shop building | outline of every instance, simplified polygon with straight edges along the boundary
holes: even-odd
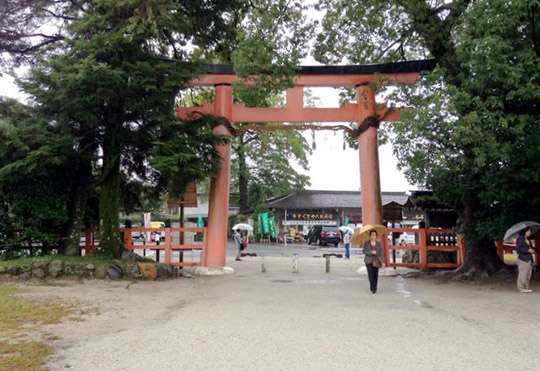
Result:
[[[301,190],[290,194],[272,199],[267,202],[268,207],[275,215],[279,231],[278,233],[283,233],[293,228],[300,233],[306,235],[313,225],[340,226],[346,224],[362,224],[362,204],[360,191],[331,191],[309,190]],[[383,218],[386,223],[401,223],[403,219],[403,207],[409,201],[409,196],[404,192],[382,192]]]

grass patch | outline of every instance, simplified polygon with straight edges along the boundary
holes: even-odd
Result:
[[[45,358],[50,354],[51,350],[47,344],[39,342],[17,341],[41,324],[52,324],[57,323],[65,316],[72,313],[74,309],[66,305],[50,302],[37,302],[15,296],[15,295],[24,291],[16,287],[5,285],[0,285],[0,337],[10,339],[10,341],[0,340],[0,370],[37,370],[42,369],[45,362]]]
[[[50,262],[54,260],[61,260],[65,262],[75,263],[80,264],[87,264],[92,263],[95,265],[107,264],[111,264],[111,258],[107,256],[96,254],[97,255],[77,256],[55,255],[49,255],[33,257],[29,257],[10,260],[0,261],[0,266],[26,266],[41,262]]]
[[[27,370],[44,370],[45,360],[51,353],[51,348],[46,344],[39,342],[22,342],[11,344],[4,341],[0,341],[0,370],[20,371]]]
[[[23,291],[13,286],[0,285],[0,334],[4,337],[14,337],[24,335],[25,330],[39,324],[52,324],[57,323],[67,314],[71,313],[73,309],[65,305],[50,302],[40,303],[17,297],[14,295]]]

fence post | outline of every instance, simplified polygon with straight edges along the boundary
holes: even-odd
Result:
[[[130,228],[125,228],[124,231],[124,246],[126,250],[131,251],[132,251],[133,248],[132,243],[132,233]]]
[[[385,266],[388,266],[389,264],[389,251],[388,238],[388,234],[384,233],[382,236],[382,241],[384,257],[384,262]]]
[[[463,234],[457,234],[456,240],[457,238],[457,243],[459,250],[460,261],[460,265],[463,265],[465,261],[466,255],[466,242]]]
[[[165,264],[170,264],[171,262],[171,228],[165,228]]]
[[[206,266],[206,260],[207,242],[207,227],[203,227],[203,239],[202,246],[203,244],[202,254],[202,258],[201,256],[203,266]]]
[[[85,255],[92,253],[93,237],[92,229],[88,228],[86,229],[85,230]]]
[[[427,229],[419,229],[419,242],[420,246],[419,257],[419,261],[421,266],[421,270],[423,270],[427,269]]]

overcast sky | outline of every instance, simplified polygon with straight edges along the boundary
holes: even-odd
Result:
[[[317,131],[315,134],[316,148],[309,157],[310,169],[308,173],[311,179],[310,189],[325,190],[360,190],[360,172],[358,151],[350,148],[343,150],[343,137],[342,132],[324,131]],[[397,169],[397,160],[393,153],[391,143],[379,147],[381,186],[382,191],[408,191],[415,188],[408,183],[403,173]],[[313,95],[319,97],[321,104],[317,107],[338,107],[338,95],[336,90],[331,88],[312,89]],[[312,131],[304,133],[309,143],[312,143]],[[308,65],[314,65],[314,61],[308,61]]]

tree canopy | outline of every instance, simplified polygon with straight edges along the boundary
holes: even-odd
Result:
[[[408,0],[404,1],[323,1],[319,5],[326,11],[324,32],[318,36],[317,58],[322,61],[347,60],[360,63],[427,57],[435,57],[438,67],[433,74],[424,78],[417,87],[405,87],[394,93],[394,98],[414,107],[400,122],[390,127],[394,134],[394,150],[409,180],[421,186],[433,189],[440,199],[460,211],[461,230],[466,234],[468,251],[467,260],[461,270],[470,273],[495,271],[502,265],[495,254],[493,239],[500,239],[505,229],[518,220],[539,218],[540,198],[537,193],[540,170],[537,160],[540,153],[534,144],[539,130],[540,67],[539,30],[540,7],[537,1],[467,0],[443,1]],[[343,27],[329,27],[337,23]]]
[[[76,146],[87,153],[85,166],[71,168],[73,173],[83,172],[77,178],[78,194],[88,194],[91,186],[99,187],[100,213],[100,248],[118,257],[122,250],[118,229],[119,225],[118,214],[122,172],[129,174],[127,179],[150,182],[156,186],[172,184],[180,194],[187,177],[196,180],[207,176],[217,169],[218,156],[213,146],[223,139],[208,134],[214,119],[209,119],[195,126],[177,123],[174,111],[174,103],[180,88],[201,71],[201,65],[184,46],[189,42],[211,49],[226,32],[226,12],[244,3],[234,1],[209,3],[157,1],[153,2],[99,0],[101,1],[48,1],[19,4],[8,2],[3,10],[13,10],[2,21],[10,27],[14,25],[13,38],[2,47],[14,57],[23,56],[33,59],[30,73],[19,82],[31,97],[32,103],[47,120],[72,135]],[[47,21],[62,23],[54,30],[56,42],[35,54],[30,52],[39,49],[27,46],[29,34],[21,30],[34,27],[37,31],[44,27]],[[95,184],[91,184],[92,175],[96,175]],[[78,228],[73,227],[73,233],[78,235]],[[176,152],[174,157],[169,156],[172,150]],[[93,166],[98,174],[92,174]]]

